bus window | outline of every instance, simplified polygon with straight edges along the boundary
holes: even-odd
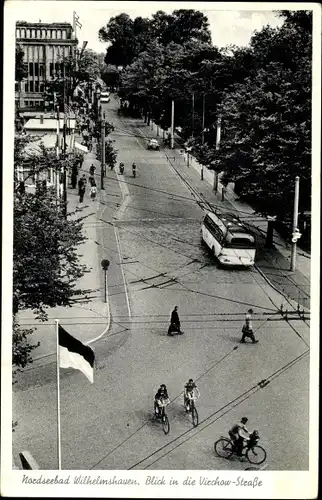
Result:
[[[246,234],[245,237],[240,236],[238,237],[234,237],[230,238],[230,241],[226,241],[224,246],[227,248],[249,249],[253,249],[256,247],[254,239],[252,236],[246,237]]]

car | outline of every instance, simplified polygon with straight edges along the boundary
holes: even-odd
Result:
[[[159,150],[160,148],[158,141],[155,139],[150,139],[147,144],[147,149],[152,150]]]
[[[108,92],[101,92],[101,103],[108,103],[110,100],[110,93]]]

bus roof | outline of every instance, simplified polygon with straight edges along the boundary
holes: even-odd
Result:
[[[231,213],[223,213],[217,214],[212,212],[208,212],[207,214],[214,222],[218,224],[218,222],[225,226],[227,230],[228,231],[232,233],[237,232],[241,233],[246,232],[244,233],[249,233],[249,229],[241,222],[235,214]]]

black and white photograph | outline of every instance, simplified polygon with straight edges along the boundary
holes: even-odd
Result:
[[[139,2],[8,0],[4,9],[4,112],[2,310],[2,493],[6,496],[58,496],[184,498],[315,498],[317,494],[320,247],[321,5],[310,3]]]

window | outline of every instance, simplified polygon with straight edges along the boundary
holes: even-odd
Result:
[[[35,76],[39,76],[39,63],[34,63],[34,74]]]
[[[32,62],[30,62],[29,65],[29,76],[34,76],[34,66]]]
[[[40,63],[39,64],[39,76],[42,77],[44,76],[44,64]]]
[[[246,234],[243,238],[243,236],[232,237],[230,241],[231,242],[225,241],[225,246],[226,248],[251,249],[255,248],[255,244],[254,240],[255,239],[250,236],[248,238]]]
[[[21,38],[25,38],[26,36],[26,30],[25,29],[21,29]]]
[[[211,233],[216,239],[219,242],[221,242],[223,238],[223,233],[222,231],[212,219],[208,216],[206,216],[204,220],[204,224],[205,226]]]
[[[19,38],[21,37],[20,33],[20,29],[17,29],[16,32],[16,37]]]
[[[66,30],[63,30],[62,33],[62,38],[65,39],[67,38]]]
[[[42,82],[40,82],[40,92],[44,92],[44,83]]]
[[[34,29],[32,29],[32,38],[35,38],[36,36],[36,30]]]
[[[54,69],[54,64],[52,63],[50,63],[49,67],[50,69],[49,74],[50,72],[50,77],[53,77]]]
[[[29,83],[27,82],[25,82],[25,92],[28,92],[29,90]]]
[[[25,100],[24,102],[24,106],[27,107],[28,107],[29,103],[29,101]]]
[[[57,30],[57,38],[60,39],[61,39],[61,30]]]
[[[35,82],[31,81],[29,83],[29,90],[30,92],[34,92],[34,83]]]
[[[41,31],[39,28],[37,31],[37,38],[41,38]]]
[[[46,38],[46,30],[42,29],[42,38]]]
[[[52,30],[51,34],[52,32],[52,38],[55,39],[56,39],[56,30]]]
[[[27,38],[30,38],[30,29],[27,29]]]
[[[39,92],[39,82],[37,79],[35,82],[35,92]]]

